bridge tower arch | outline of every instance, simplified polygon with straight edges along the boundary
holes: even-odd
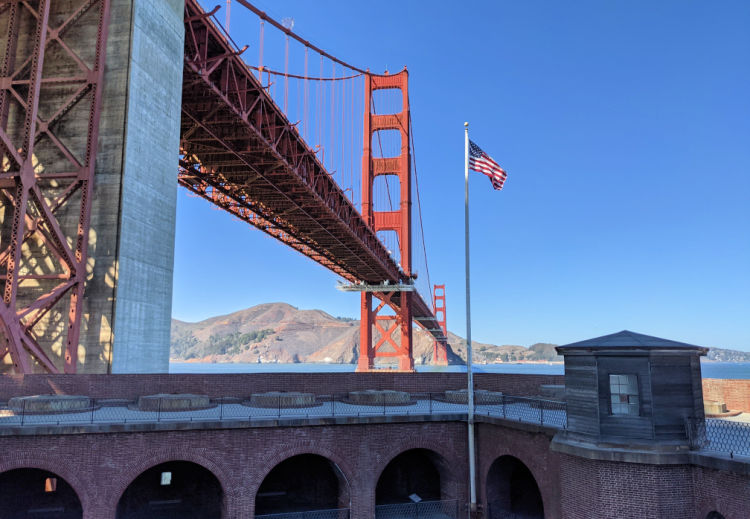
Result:
[[[366,222],[376,233],[380,231],[391,231],[396,233],[398,240],[402,278],[395,283],[412,281],[411,205],[410,146],[410,118],[408,88],[408,72],[405,68],[396,74],[375,75],[369,73],[365,75],[363,164],[362,169],[362,213]],[[361,292],[361,315],[360,348],[358,371],[367,371],[375,368],[375,358],[397,358],[399,371],[414,371],[414,364],[412,346],[412,328],[411,291],[393,292]],[[397,209],[389,211],[375,211],[373,199],[375,178],[382,175],[398,176],[400,199]],[[372,143],[374,133],[385,130],[397,131],[400,135],[400,155],[396,157],[374,157]],[[400,113],[376,114],[372,100],[374,91],[388,89],[401,90],[402,107]],[[395,316],[379,314],[387,305],[393,309]],[[373,325],[379,333],[379,340],[373,345]],[[399,329],[400,341],[396,341],[392,335]],[[381,302],[373,309],[373,295]],[[372,280],[379,283],[386,280]]]

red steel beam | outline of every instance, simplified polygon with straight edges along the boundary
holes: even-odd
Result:
[[[0,346],[4,356],[10,355],[14,370],[20,374],[38,371],[75,373],[76,369],[81,323],[81,308],[86,272],[91,200],[103,87],[106,42],[110,8],[110,0],[82,0],[56,27],[49,26],[50,0],[26,1],[8,1],[9,29],[4,37],[6,51],[0,69],[0,164],[3,164],[0,191],[12,212],[10,219],[10,243],[0,255],[0,279],[4,280],[3,302],[0,306],[0,328],[5,336],[5,345]],[[66,298],[69,308],[62,359],[38,342],[37,324]],[[96,45],[93,66],[87,65],[63,38],[91,9],[98,9],[97,41],[80,43]],[[57,125],[66,119],[73,107],[85,107],[86,147],[85,155],[80,162],[57,135]],[[54,71],[45,73],[44,63],[48,47],[53,41],[76,66],[78,75],[54,76]],[[44,173],[45,166],[35,153],[35,147],[44,136],[67,163],[67,172]],[[32,239],[44,243],[44,248],[34,253],[35,264],[57,264],[58,273],[42,272],[23,266],[24,248]],[[57,214],[63,209],[78,216],[75,236],[66,235]],[[58,98],[41,90],[42,84],[67,85],[72,89],[69,96]],[[23,137],[18,139],[18,128],[8,126],[20,124],[19,117],[11,118],[10,103],[15,103],[23,113]],[[29,55],[19,56],[20,37],[33,39],[33,50]],[[31,19],[35,25],[34,35],[18,34],[22,23]],[[52,115],[43,119],[38,111],[42,101],[48,107],[54,104]]]
[[[180,185],[290,246],[350,281],[401,283],[410,281],[410,247],[402,251],[402,268],[397,265],[378,238],[374,224],[357,211],[311,150],[240,57],[241,51],[225,36],[209,12],[205,13],[196,0],[187,0],[185,8],[185,40],[181,142],[184,157],[179,174]],[[419,293],[395,293],[389,296],[389,306],[403,314],[408,313],[432,334],[437,336],[434,314]],[[410,212],[406,206],[399,214],[399,230],[407,239],[410,232]],[[400,84],[397,76],[368,76],[385,85]],[[407,159],[395,162],[408,184],[408,148]],[[385,118],[376,122],[385,126],[400,122]],[[377,170],[385,166],[377,161],[373,161]],[[401,337],[409,345],[412,340]]]

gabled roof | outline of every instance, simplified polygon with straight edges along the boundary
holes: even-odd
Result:
[[[707,350],[707,348],[680,342],[674,341],[624,330],[616,333],[586,340],[559,346],[556,349],[591,348],[605,348],[603,349],[618,348],[653,349],[684,349]]]

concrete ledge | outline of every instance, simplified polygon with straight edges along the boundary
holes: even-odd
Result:
[[[316,401],[316,397],[314,393],[291,392],[278,392],[274,391],[264,393],[252,394],[249,400],[243,402],[243,405],[252,407],[265,408],[292,408],[315,407],[319,405]]]
[[[475,394],[474,396],[476,405],[482,405],[503,404],[503,392],[491,391],[479,389],[480,390],[475,390]],[[445,401],[450,403],[461,404],[468,404],[468,392],[465,388],[458,390],[445,390]]]
[[[152,412],[159,411],[188,411],[206,409],[216,406],[211,403],[209,396],[190,394],[156,394],[139,397],[137,404],[137,409],[141,411],[148,411]]]
[[[600,445],[581,441],[568,438],[565,433],[561,432],[553,438],[549,448],[553,451],[592,460],[659,465],[677,465],[690,463],[690,452],[686,446],[684,450],[667,451],[663,450],[650,450],[645,446],[635,446],[631,448],[615,445]]]
[[[14,397],[9,399],[8,406],[11,410],[25,414],[55,414],[75,412],[84,412],[93,410],[92,401],[88,396],[70,395],[34,395],[30,396]]]
[[[350,391],[348,394],[348,403],[359,405],[408,405],[413,403],[410,395],[408,392],[392,390],[375,390],[371,389],[362,391]]]
[[[730,472],[740,474],[746,476],[750,476],[750,457],[736,456],[732,457],[714,452],[691,451],[690,456],[690,460],[691,464],[706,468]]]
[[[249,420],[239,420],[233,419],[215,420],[141,422],[102,424],[102,423],[71,425],[32,425],[0,427],[0,437],[17,436],[36,436],[121,433],[232,429],[245,429],[275,427],[298,427],[340,425],[354,425],[396,423],[435,422],[466,422],[468,418],[466,413],[438,413],[431,415],[385,415],[369,416],[313,417],[261,418]]]

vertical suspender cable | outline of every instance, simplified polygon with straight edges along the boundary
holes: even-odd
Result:
[[[226,0],[226,23],[225,23],[227,35],[230,35],[230,28],[231,6],[231,0]]]
[[[348,168],[346,167],[345,156],[345,152],[346,144],[344,139],[346,122],[345,117],[346,95],[346,80],[343,78],[347,76],[345,68],[342,72],[342,78],[340,83],[341,97],[341,124],[339,128],[339,136],[338,136],[340,152],[339,156],[340,158],[340,166],[342,173],[342,183],[341,187],[345,194],[348,185]]]
[[[411,117],[409,116],[408,124],[409,124],[412,154],[414,166],[414,172],[417,201],[419,220],[419,225],[422,237],[422,245],[424,256],[426,275],[427,276],[428,290],[432,287],[426,251],[425,237],[424,233],[422,213],[420,193],[419,188],[417,162],[414,141],[414,135],[413,126],[411,122]]]
[[[318,91],[318,101],[317,112],[315,115],[318,121],[318,140],[320,149],[322,153],[322,157],[318,158],[323,162],[324,158],[323,125],[323,93],[324,81],[318,81],[317,89]],[[321,53],[320,58],[320,70],[319,77],[323,78],[323,56]]]
[[[259,41],[259,57],[258,74],[258,78],[262,85],[263,61],[264,37],[264,20],[262,19],[260,20]],[[269,75],[269,84],[270,82],[270,73]]]
[[[305,141],[309,143],[308,118],[308,59],[309,47],[305,46],[304,71],[304,82],[303,95],[304,99],[303,108],[303,125]]]
[[[329,146],[330,168],[332,170],[336,173],[335,163],[336,155],[334,147],[335,129],[335,92],[336,80],[335,82],[336,69],[335,62],[332,62],[332,80],[330,83],[331,87],[331,108],[330,112],[331,116],[331,122],[329,130]]]
[[[354,168],[354,127],[356,123],[354,106],[355,106],[354,102],[357,79],[353,78],[350,83],[351,87],[351,91],[350,128],[350,166],[352,185],[351,199],[353,204],[355,204],[355,177],[356,179]]]
[[[287,33],[285,40],[285,58],[284,81],[284,114],[289,118],[288,109],[288,83],[289,79],[288,75],[289,55],[289,36]]]

